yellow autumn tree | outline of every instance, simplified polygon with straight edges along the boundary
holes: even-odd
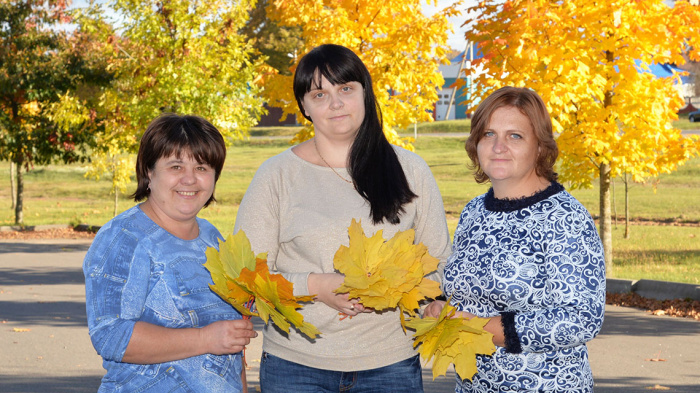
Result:
[[[532,88],[541,95],[551,113],[560,151],[559,172],[563,181],[568,181],[574,187],[590,187],[593,179],[600,178],[600,234],[603,241],[606,262],[612,267],[612,248],[610,187],[612,178],[628,173],[637,181],[672,171],[698,152],[698,140],[685,137],[670,125],[683,101],[673,85],[677,78],[657,78],[649,72],[648,66],[654,64],[684,64],[683,52],[687,52],[692,60],[700,58],[697,50],[700,46],[700,7],[685,1],[676,1],[674,7],[667,6],[663,0],[618,0],[599,2],[584,0],[555,1],[510,0],[504,1],[484,1],[468,10],[473,17],[467,21],[471,27],[465,36],[468,40],[478,43],[484,56],[472,65],[483,67],[484,73],[474,77],[478,93],[473,99],[472,104],[504,85]]]
[[[411,138],[400,138],[396,131],[416,122],[428,121],[432,119],[430,112],[437,99],[437,91],[445,82],[438,70],[439,63],[446,63],[449,49],[445,44],[451,27],[446,17],[458,14],[457,7],[459,2],[430,17],[423,15],[420,0],[275,0],[269,2],[268,15],[281,26],[297,26],[301,28],[304,45],[300,53],[296,53],[291,75],[302,55],[319,45],[330,43],[346,46],[355,52],[362,60],[371,74],[378,103],[383,115],[385,134],[391,143],[412,149]],[[291,143],[298,143],[313,136],[313,126],[298,113],[292,89],[293,76],[274,73],[266,77],[265,94],[270,105],[282,108],[284,115],[296,115],[298,120],[306,126],[295,137]],[[428,0],[436,5],[436,0]]]

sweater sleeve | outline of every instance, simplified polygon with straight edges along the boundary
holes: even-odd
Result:
[[[280,247],[281,203],[281,182],[279,173],[274,165],[267,161],[260,166],[249,186],[241,202],[234,227],[234,233],[243,230],[251,243],[251,247],[255,253],[267,253],[267,261],[270,271],[278,273],[276,262]],[[293,296],[304,296],[309,295],[308,290],[307,279],[310,272],[285,272],[281,275],[293,284]]]
[[[569,212],[571,225],[566,228],[551,228],[549,234],[552,238],[545,252],[545,265],[549,267],[548,293],[557,294],[551,301],[552,306],[528,312],[515,313],[514,323],[523,352],[541,352],[552,351],[581,345],[595,337],[602,327],[605,303],[605,269],[602,245],[592,219],[581,205],[580,209]]]
[[[428,253],[440,261],[437,270],[426,275],[430,279],[438,282],[442,281],[444,267],[451,252],[451,246],[449,233],[447,225],[443,200],[436,181],[428,165],[420,157],[416,157],[418,162],[413,163],[414,193],[418,194],[417,201],[417,212],[415,226],[415,244],[422,243],[428,248]]]
[[[85,274],[86,296],[86,305],[90,338],[97,353],[106,360],[121,362],[131,337],[135,324],[142,312],[146,300],[150,267],[150,259],[145,250],[139,246],[138,238],[119,227],[109,227],[96,238],[85,257],[83,268]]]

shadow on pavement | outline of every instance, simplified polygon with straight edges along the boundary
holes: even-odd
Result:
[[[80,300],[75,302],[67,301],[24,302],[14,301],[0,301],[0,319],[11,321],[16,323],[38,325],[56,327],[68,327],[72,326],[83,327],[87,326],[86,310],[84,301]],[[5,389],[0,389],[3,393]]]
[[[68,252],[85,252],[89,249],[90,244],[85,242],[77,243],[24,243],[18,242],[2,241],[0,244],[0,253],[23,253],[34,254],[45,253]]]
[[[24,393],[28,392],[67,393],[94,393],[99,389],[101,377],[93,376],[46,377],[42,375],[30,376],[32,375],[16,376],[0,375],[0,386],[3,393]]]
[[[595,378],[595,384],[594,389],[595,393],[637,393],[649,391],[668,391],[676,393],[698,393],[700,387],[697,385],[678,385],[668,386],[658,385],[651,381],[638,378],[633,378],[622,377],[618,378]],[[610,385],[623,385],[621,386],[608,386]],[[644,385],[644,388],[640,388],[640,385]],[[609,385],[607,386],[598,386],[600,385]]]
[[[700,324],[693,320],[687,319],[666,317],[645,319],[644,323],[640,323],[640,318],[630,315],[616,315],[615,318],[606,318],[600,335],[631,335],[642,337],[646,336],[653,337],[676,336],[683,336],[696,335],[700,334]],[[700,391],[696,386],[695,392]]]
[[[82,269],[71,268],[46,270],[36,271],[39,270],[35,268],[29,269],[19,267],[17,268],[10,268],[2,269],[2,275],[0,275],[0,285],[10,286],[11,285],[44,285],[73,284],[84,285],[85,280]]]

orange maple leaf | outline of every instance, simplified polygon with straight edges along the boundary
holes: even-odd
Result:
[[[303,316],[295,310],[303,307],[298,303],[313,301],[313,296],[297,297],[293,295],[293,284],[279,274],[270,274],[265,254],[254,255],[248,239],[243,231],[239,231],[236,235],[231,235],[224,241],[219,240],[219,250],[213,247],[206,249],[207,261],[204,266],[209,270],[214,283],[210,288],[244,315],[249,316],[258,316],[267,324],[272,317],[273,322],[281,329],[289,333],[289,325],[294,325],[299,331],[311,338],[321,334],[315,326],[303,320]],[[256,311],[252,310],[248,307],[254,299]]]

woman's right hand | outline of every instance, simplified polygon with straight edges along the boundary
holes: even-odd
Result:
[[[344,275],[337,273],[311,273],[308,277],[307,286],[310,293],[315,294],[316,300],[324,303],[330,307],[349,316],[354,316],[362,312],[371,312],[374,311],[360,304],[358,299],[350,299],[348,293],[338,293],[332,292],[343,284],[344,280]]]
[[[444,307],[446,303],[445,301],[437,300],[432,302],[426,306],[423,312],[423,317],[427,317],[438,318]]]
[[[253,324],[250,320],[241,319],[237,320],[229,320],[217,321],[200,329],[200,336],[203,341],[206,352],[216,355],[221,355],[232,354],[240,352],[250,343],[251,338],[257,337],[257,333],[253,328]]]

